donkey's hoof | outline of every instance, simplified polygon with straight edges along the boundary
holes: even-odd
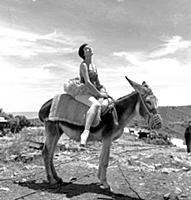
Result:
[[[56,183],[52,183],[46,180],[43,180],[43,185],[44,183],[46,187],[50,189],[54,189],[58,188],[58,185],[56,181]]]
[[[62,179],[63,178],[57,178],[56,181],[57,179],[57,184],[62,185],[64,183]]]
[[[86,151],[87,149],[85,144],[80,144],[78,147],[78,151]]]
[[[111,187],[107,184],[100,184],[100,188],[106,191],[112,191]]]
[[[45,184],[49,185],[51,183],[49,181],[45,180],[43,180],[43,184]]]

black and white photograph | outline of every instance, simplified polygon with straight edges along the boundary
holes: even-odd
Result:
[[[191,44],[191,1],[187,0],[0,0],[0,200],[121,200],[191,200]]]

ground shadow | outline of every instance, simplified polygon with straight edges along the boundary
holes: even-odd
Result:
[[[91,193],[103,195],[108,196],[108,198],[106,197],[98,197],[99,200],[107,200],[111,199],[120,200],[142,200],[139,198],[137,198],[122,194],[112,192],[108,190],[105,190],[101,189],[98,183],[83,184],[77,183],[65,182],[61,184],[58,185],[58,184],[51,187],[50,186],[49,184],[43,183],[38,183],[34,180],[30,181],[16,183],[23,187],[26,187],[35,190],[48,191],[49,193],[64,194],[65,194],[67,198],[71,198],[75,196],[78,196],[85,193]]]

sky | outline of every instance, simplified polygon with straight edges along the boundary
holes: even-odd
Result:
[[[79,67],[81,60],[77,53],[79,46],[84,43],[88,43],[94,50],[93,61],[98,70],[100,82],[106,87],[109,94],[116,99],[132,92],[133,90],[125,78],[125,76],[140,84],[145,81],[149,84],[157,98],[159,106],[174,106],[191,105],[191,27],[191,0],[120,0],[2,0],[0,3],[0,107],[6,112],[38,111],[43,103],[58,94],[63,93],[63,84],[67,79],[79,76]]]

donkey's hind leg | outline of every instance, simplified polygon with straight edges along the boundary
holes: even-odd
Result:
[[[63,130],[62,132],[60,128],[59,127],[58,123],[57,122],[55,129],[57,130],[55,130],[55,134],[56,134],[53,141],[52,141],[54,149],[52,150],[51,165],[52,173],[54,178],[56,179],[57,183],[62,183],[63,181],[61,180],[63,179],[58,176],[54,166],[53,158],[56,146],[58,142],[58,139],[59,141],[61,134],[62,136]]]
[[[59,139],[61,135],[59,131],[59,127],[57,122],[52,122],[49,121],[45,122],[45,130],[46,138],[44,146],[42,153],[44,160],[45,168],[47,176],[47,178],[50,184],[54,184],[60,182],[61,182],[61,180],[57,175],[55,168],[54,169],[53,159],[55,148]]]

